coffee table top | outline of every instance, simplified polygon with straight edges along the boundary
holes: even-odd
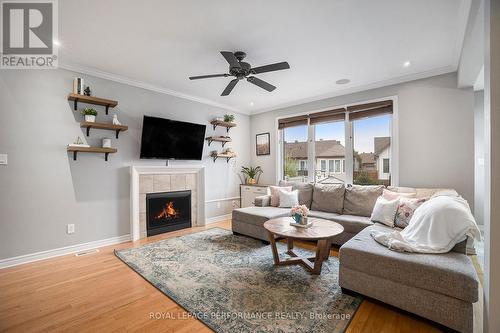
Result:
[[[291,217],[283,217],[269,220],[264,223],[264,228],[276,235],[288,238],[291,238],[307,240],[313,240],[326,239],[342,233],[344,229],[341,225],[335,222],[319,218],[308,217],[309,221],[313,222],[312,226],[308,228],[303,228],[291,226],[290,223],[295,221]]]

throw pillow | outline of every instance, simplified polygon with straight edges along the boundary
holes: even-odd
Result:
[[[382,185],[365,186],[363,185],[353,185],[346,188],[345,191],[344,205],[343,214],[370,217],[374,207],[375,203],[380,195],[382,194],[384,186]]]
[[[310,210],[311,206],[312,199],[313,193],[313,185],[309,183],[283,181],[283,180],[279,182],[279,186],[292,186],[292,190],[298,190],[298,194],[299,202],[300,205],[306,205]]]
[[[402,228],[405,228],[409,223],[416,209],[426,201],[429,199],[427,198],[400,198],[400,201],[398,209],[395,220],[395,226]]]
[[[416,193],[408,193],[396,192],[385,189],[384,188],[382,196],[386,199],[389,200],[394,200],[400,198],[414,198],[416,197]]]
[[[316,210],[333,213],[342,214],[344,201],[345,186],[342,184],[335,184],[329,185],[315,184],[314,188],[312,204],[311,206],[312,210]]]
[[[381,196],[377,200],[370,218],[373,222],[377,222],[381,223],[390,227],[394,227],[394,222],[396,214],[398,210],[400,198],[397,198],[393,200],[388,200]]]
[[[291,192],[292,190],[292,186],[286,186],[282,187],[278,186],[270,186],[271,199],[270,204],[270,205],[274,207],[278,207],[279,205],[279,190],[281,189],[285,191]]]
[[[290,208],[294,206],[299,204],[298,197],[298,190],[291,191],[287,191],[279,189],[279,207],[282,208]]]

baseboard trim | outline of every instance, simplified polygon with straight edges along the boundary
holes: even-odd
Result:
[[[125,235],[94,241],[48,250],[5,259],[0,259],[0,269],[6,268],[28,263],[65,255],[93,249],[97,248],[121,243],[126,242],[131,240],[130,234]]]
[[[223,221],[228,220],[232,218],[232,214],[224,214],[226,215],[222,215],[209,218],[206,219],[206,223],[207,225],[210,224]]]

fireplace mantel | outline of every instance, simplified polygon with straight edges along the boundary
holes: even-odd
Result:
[[[141,230],[141,205],[140,201],[142,192],[149,193],[162,192],[165,190],[158,188],[159,189],[151,188],[144,191],[144,183],[142,191],[140,181],[141,177],[146,178],[155,176],[159,178],[163,175],[170,175],[177,178],[181,177],[185,175],[191,179],[194,178],[196,188],[192,189],[196,193],[193,198],[196,203],[196,217],[193,221],[193,226],[201,226],[205,225],[205,197],[204,166],[130,166],[130,173],[131,177],[130,186],[130,232],[133,242],[146,236]],[[170,190],[179,190],[184,188],[188,190],[187,185],[178,184],[179,188],[174,188],[170,187]]]

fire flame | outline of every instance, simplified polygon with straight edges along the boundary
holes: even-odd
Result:
[[[160,214],[159,214],[155,217],[156,219],[169,218],[177,218],[179,213],[175,210],[174,205],[172,201],[169,201],[162,210]]]

